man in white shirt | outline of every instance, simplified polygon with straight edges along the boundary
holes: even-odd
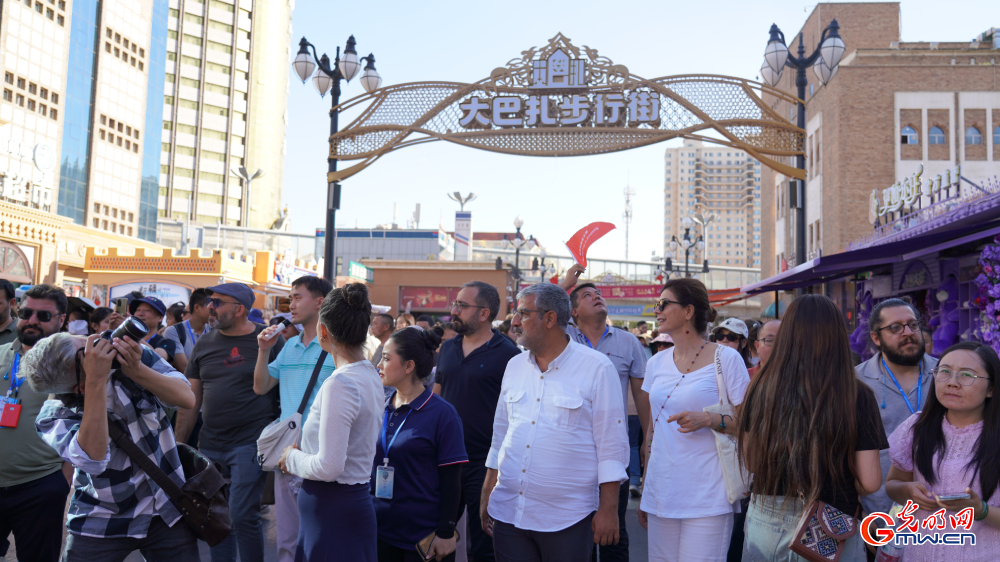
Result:
[[[497,561],[589,561],[594,544],[615,544],[619,537],[618,506],[619,486],[626,480],[629,457],[626,420],[618,374],[607,356],[571,341],[566,332],[571,313],[570,299],[564,290],[553,284],[541,283],[525,288],[518,296],[520,304],[512,320],[511,331],[529,352],[511,358],[504,375],[499,404],[495,415],[492,445],[486,462],[487,472],[481,503],[481,517],[485,531],[493,536]]]

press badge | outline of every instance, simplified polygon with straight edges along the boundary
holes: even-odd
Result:
[[[391,500],[393,495],[394,468],[387,466],[378,466],[376,469],[376,476],[375,497],[381,499],[386,499]]]

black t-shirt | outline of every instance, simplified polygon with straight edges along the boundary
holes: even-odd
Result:
[[[856,404],[856,422],[857,434],[856,451],[889,449],[889,445],[884,429],[877,401],[871,389],[863,384],[858,384]],[[855,478],[850,469],[846,455],[841,468],[840,481],[835,483],[828,477],[824,479],[818,499],[853,517],[860,506],[860,500],[855,487]],[[778,487],[778,495],[786,494],[786,486],[783,480]],[[756,481],[752,487],[755,494],[763,492],[757,488]]]
[[[277,401],[277,387],[263,396],[256,394],[253,389],[255,367],[259,348],[257,337],[265,326],[255,325],[254,332],[241,336],[229,336],[222,334],[220,330],[214,330],[200,337],[192,352],[185,374],[186,378],[201,380],[203,394],[202,411],[203,425],[199,439],[200,446],[211,451],[225,451],[238,446],[254,443],[265,426],[278,416]],[[275,359],[285,343],[284,338],[279,335],[277,343],[270,350],[269,363]]]
[[[172,363],[177,350],[176,349],[176,342],[168,339],[158,334],[156,334],[146,343],[154,349],[164,349],[168,356],[167,361]]]
[[[491,339],[466,357],[463,351],[463,336],[458,336],[443,343],[440,349],[435,382],[442,387],[441,396],[455,407],[462,421],[465,439],[465,446],[470,463],[485,463],[492,443],[493,425],[503,378],[507,364],[511,358],[521,353],[520,349],[509,339],[495,330]]]

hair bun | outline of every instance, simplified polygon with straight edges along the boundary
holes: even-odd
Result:
[[[717,310],[713,307],[712,306],[709,310],[708,317],[708,322],[712,322],[714,323],[718,316],[718,314]]]
[[[441,344],[442,338],[432,331],[424,330],[421,328],[423,340],[424,344],[429,351],[435,352]]]
[[[359,311],[364,309],[366,304],[368,304],[368,291],[366,286],[362,283],[351,283],[343,286],[344,297],[345,301],[351,309]]]

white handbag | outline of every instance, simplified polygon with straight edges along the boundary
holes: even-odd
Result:
[[[318,378],[319,373],[328,355],[326,351],[322,351],[317,361],[297,412],[282,420],[276,420],[264,428],[257,442],[258,453],[256,459],[263,471],[273,471],[278,470],[278,462],[286,448],[300,442],[301,432],[301,422],[304,411]]]
[[[750,479],[748,474],[740,464],[737,454],[737,439],[733,436],[713,430],[726,488],[727,498],[730,503],[743,499],[748,491]],[[729,401],[722,372],[721,357],[721,345],[716,348],[714,360],[717,383],[719,391],[719,403],[703,408],[705,412],[729,416],[730,421],[735,423],[735,409]]]

